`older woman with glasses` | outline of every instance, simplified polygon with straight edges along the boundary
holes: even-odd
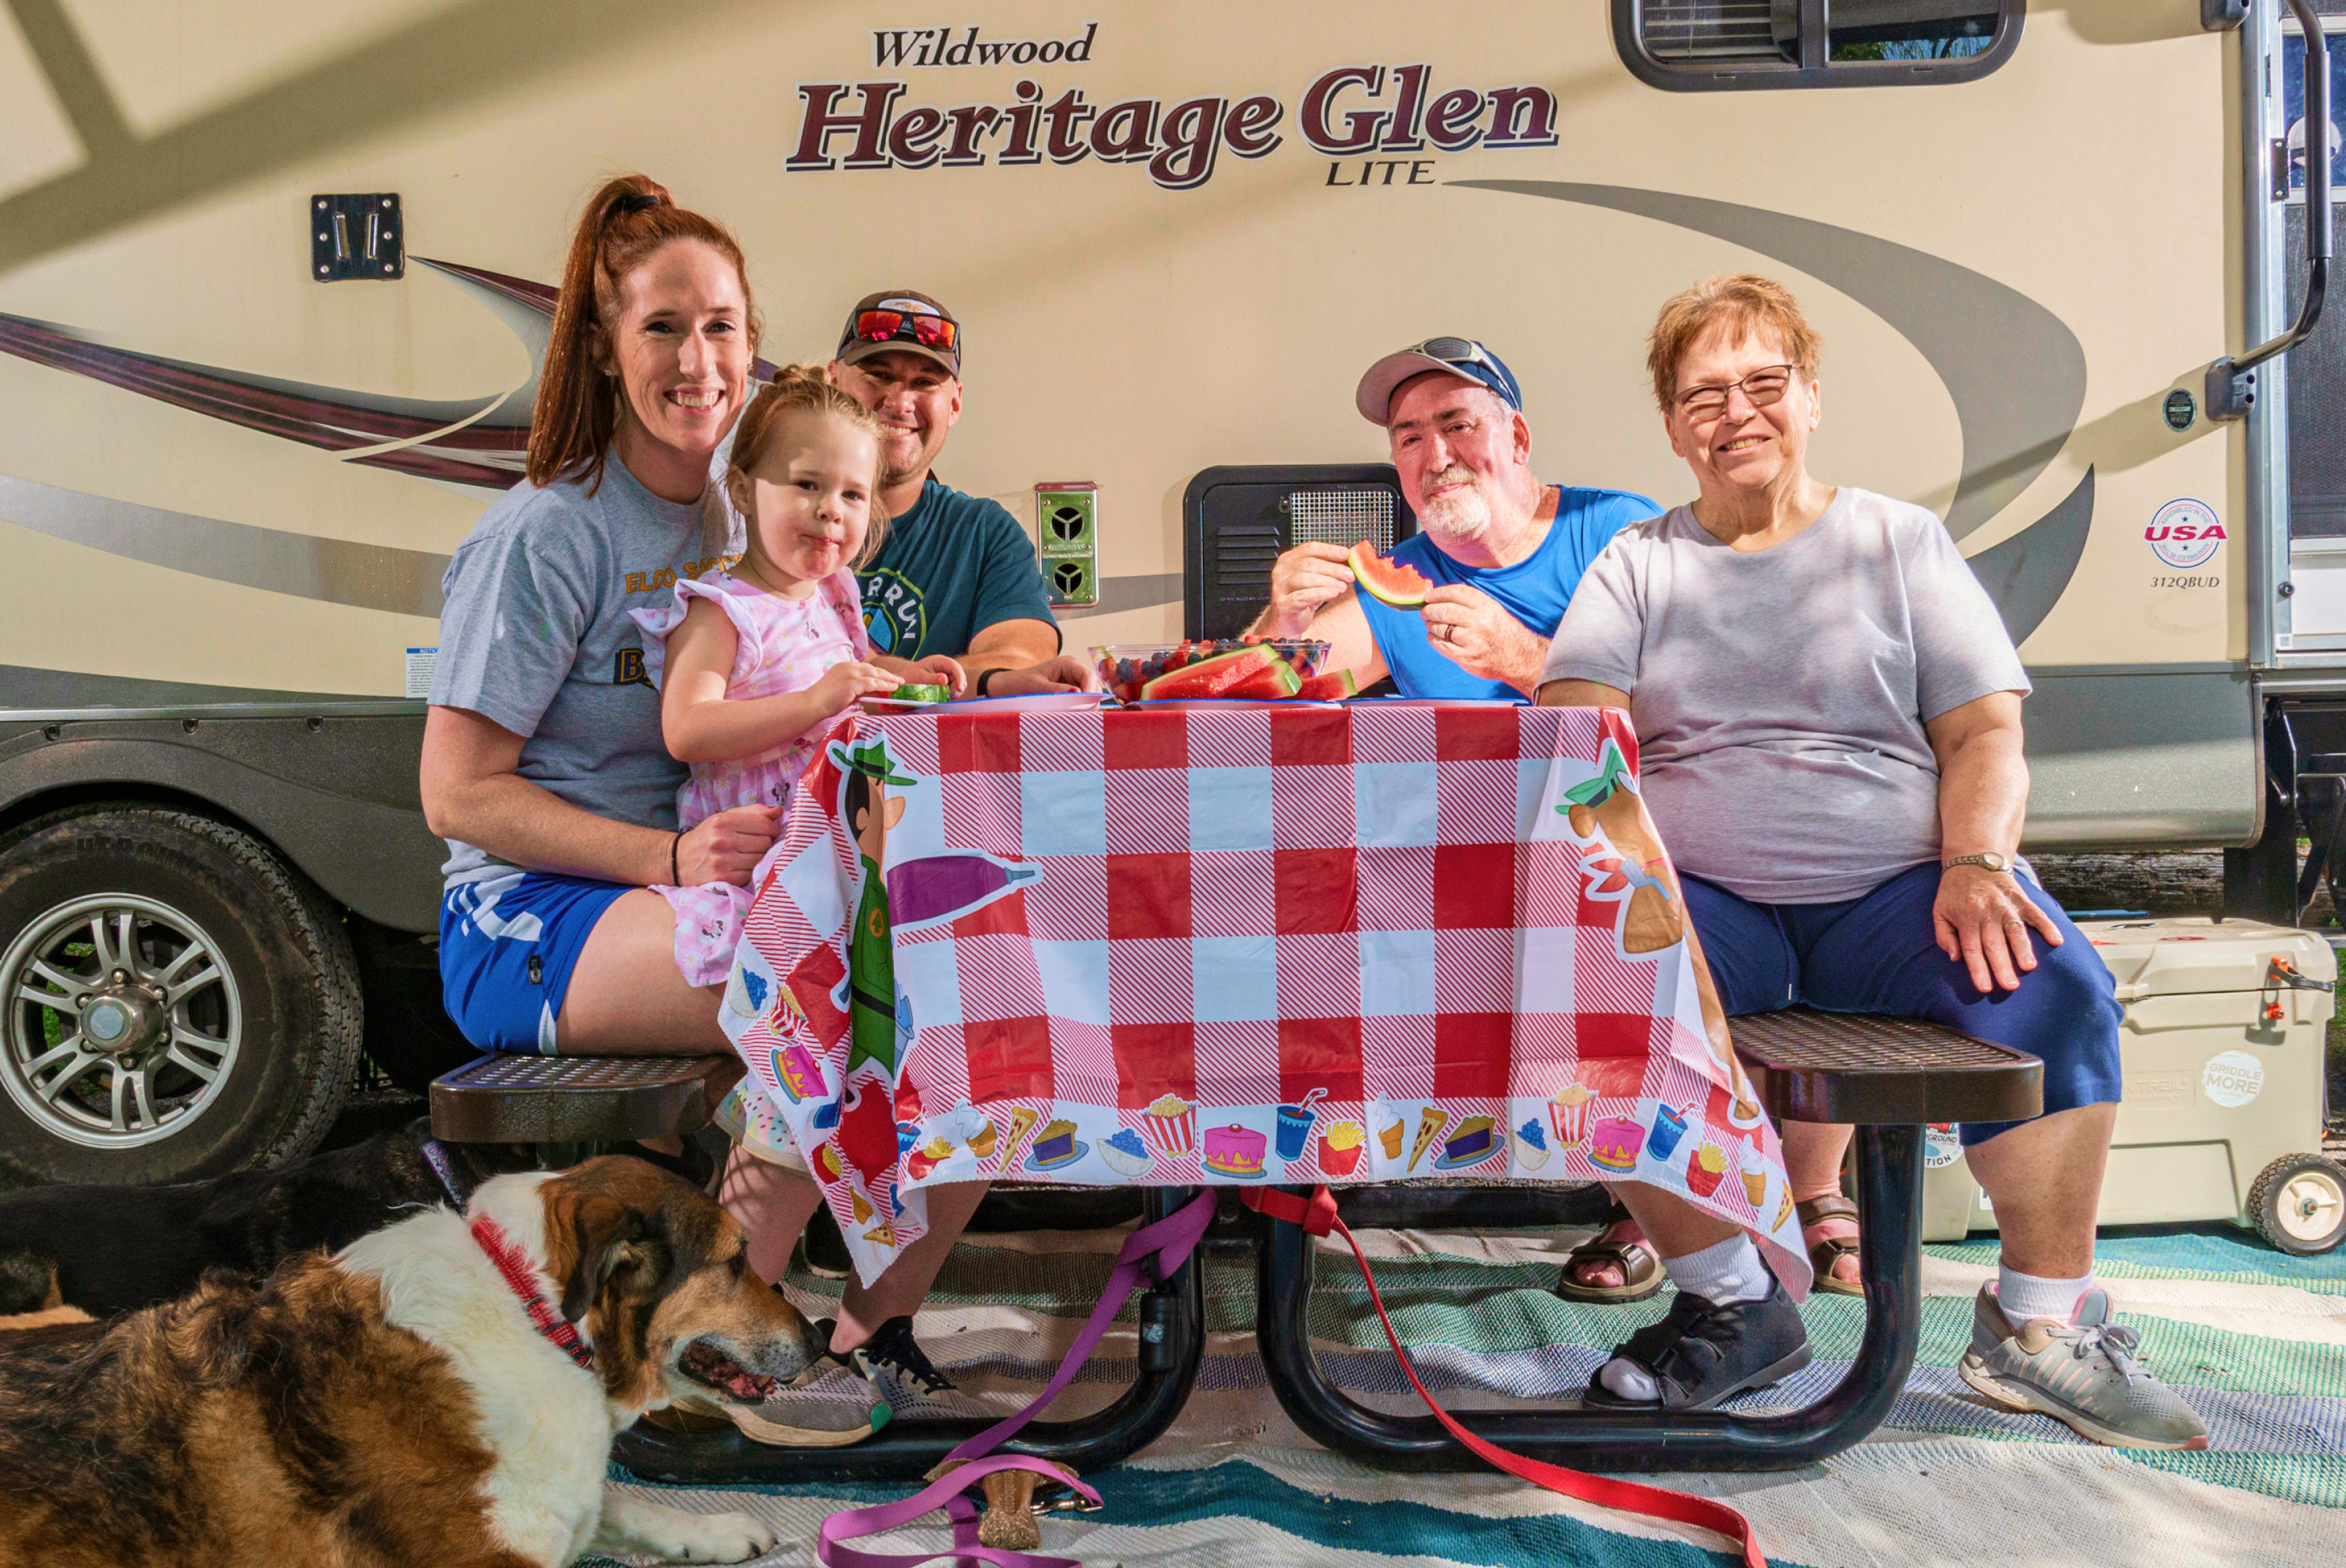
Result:
[[[1998,1405],[2051,1414],[2095,1441],[2134,1448],[2205,1449],[2206,1429],[2181,1399],[2149,1376],[2092,1276],[2096,1208],[2121,1083],[2111,975],[2016,856],[2028,785],[2021,737],[2026,675],[1995,610],[1937,518],[1923,508],[1810,476],[1805,453],[1821,417],[1820,340],[1781,284],[1741,274],[1712,279],[1667,302],[1650,337],[1648,365],[1668,441],[1696,478],[1697,500],[1623,532],[1587,571],[1554,638],[1538,697],[1543,704],[1622,707],[1631,712],[1642,750],[1641,789],[1678,869],[1695,933],[1729,1015],[1794,1006],[1928,1018],[2043,1058],[2045,1115],[2026,1123],[1964,1125],[1961,1136],[2003,1231],[2000,1277],[1980,1291],[1963,1379]],[[1671,1316],[1619,1349],[1589,1390],[1594,1403],[1703,1408],[1797,1361],[1798,1319],[1741,1233],[1645,1187],[1619,1193],[1681,1290]],[[1785,1150],[1821,1288],[1853,1289],[1855,1224],[1838,1186],[1847,1127],[1787,1126]]]

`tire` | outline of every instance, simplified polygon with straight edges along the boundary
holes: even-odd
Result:
[[[2286,1156],[2267,1166],[2251,1186],[2248,1200],[2249,1215],[2257,1231],[2278,1250],[2295,1256],[2311,1256],[2330,1252],[2346,1239],[2346,1168],[2320,1155]]]
[[[362,1041],[361,992],[354,957],[338,908],[251,835],[199,815],[126,805],[65,811],[25,824],[0,844],[0,1151],[46,1180],[123,1185],[189,1180],[280,1164],[311,1152],[325,1135],[352,1080]]]

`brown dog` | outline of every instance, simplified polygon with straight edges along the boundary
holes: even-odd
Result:
[[[260,1563],[335,1563],[340,1568],[560,1568],[587,1550],[739,1562],[772,1548],[774,1532],[746,1515],[691,1515],[603,1492],[613,1435],[681,1393],[758,1400],[802,1372],[814,1356],[806,1322],[747,1268],[740,1230],[715,1203],[679,1179],[634,1159],[609,1156],[561,1174],[501,1176],[480,1187],[464,1217],[438,1208],[377,1232],[333,1257],[314,1253],[290,1262],[262,1285],[213,1275],[191,1297],[108,1322],[28,1328],[0,1341],[0,1561],[63,1568],[224,1568]],[[521,1290],[532,1290],[592,1349],[589,1370],[533,1322]],[[466,1221],[489,1220],[511,1247],[518,1290]]]

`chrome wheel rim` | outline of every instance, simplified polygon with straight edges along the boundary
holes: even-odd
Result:
[[[241,1007],[236,982],[213,938],[197,921],[167,903],[130,894],[107,892],[61,903],[27,924],[0,959],[0,993],[6,997],[5,1041],[0,1041],[0,1082],[17,1108],[49,1135],[86,1147],[122,1151],[159,1142],[183,1131],[217,1099],[237,1058],[241,1038]]]
[[[2274,1204],[2281,1227],[2296,1241],[2309,1244],[2321,1242],[2335,1234],[2346,1214],[2346,1186],[2324,1172],[2310,1170],[2297,1173],[2282,1187]]]

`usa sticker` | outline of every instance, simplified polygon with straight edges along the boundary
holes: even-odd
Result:
[[[2183,498],[2171,501],[2159,509],[2145,531],[2145,537],[2160,562],[2182,570],[2196,567],[2213,558],[2229,536],[2210,506],[2196,499]]]

